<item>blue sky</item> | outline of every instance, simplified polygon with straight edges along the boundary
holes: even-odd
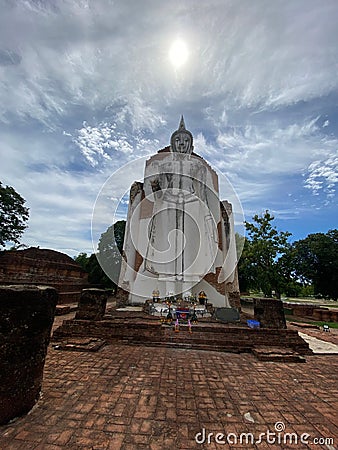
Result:
[[[275,215],[278,228],[292,232],[292,239],[300,239],[313,232],[324,232],[337,227],[338,135],[338,1],[297,0],[291,1],[250,0],[170,1],[53,1],[31,0],[13,2],[3,0],[1,4],[0,29],[0,180],[16,189],[25,198],[30,209],[29,229],[24,234],[22,243],[64,251],[72,256],[82,251],[91,252],[91,218],[95,200],[102,186],[112,174],[116,191],[111,195],[118,197],[129,179],[141,179],[142,170],[133,169],[124,177],[122,167],[169,144],[171,133],[177,128],[180,116],[184,114],[186,126],[194,135],[195,152],[202,156],[232,182],[242,204],[246,220],[268,208]],[[189,53],[187,62],[178,69],[170,61],[168,55],[171,44],[178,38],[185,42]]]

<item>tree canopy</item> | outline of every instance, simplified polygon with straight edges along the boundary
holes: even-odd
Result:
[[[274,290],[277,295],[280,294],[285,283],[285,278],[278,260],[281,256],[287,252],[289,248],[288,239],[292,234],[288,232],[278,231],[272,224],[274,218],[267,209],[264,214],[260,216],[256,214],[253,217],[253,223],[245,222],[245,226],[248,233],[248,236],[244,245],[242,256],[239,265],[239,271],[241,290],[251,288],[260,290],[267,296],[271,296]]]
[[[94,254],[89,256],[85,253],[80,253],[75,259],[76,262],[80,264],[83,269],[87,271],[89,275],[88,279],[90,283],[101,285],[108,288],[116,287],[119,276],[121,263],[121,255],[123,247],[124,237],[126,222],[123,220],[117,222],[109,227],[105,232],[101,234],[98,246],[98,255]],[[99,263],[103,263],[104,271]]]
[[[309,234],[306,238],[293,243],[288,254],[284,259],[287,261],[286,265],[290,266],[290,271],[293,278],[305,284],[312,284],[314,288],[314,295],[320,295],[337,300],[338,296],[338,229],[328,231],[326,234],[322,233]]]
[[[123,246],[126,221],[122,220],[110,226],[106,231],[107,232],[102,233],[98,245],[98,259],[105,272],[108,274],[109,278],[113,280],[116,285],[118,282],[121,267]]]
[[[24,206],[25,200],[21,195],[17,193],[13,187],[5,186],[0,181],[0,247],[5,247],[6,242],[12,242],[18,244],[20,238],[27,227],[27,223],[29,216],[29,209]]]
[[[115,283],[112,282],[102,269],[99,263],[95,254],[87,255],[87,253],[81,253],[73,259],[88,273],[88,281],[92,284],[101,286],[105,288],[116,288]]]
[[[307,295],[312,294],[337,300],[338,296],[338,230],[336,229],[323,233],[310,234],[304,239],[296,241],[291,244],[287,242],[292,233],[277,230],[273,225],[274,217],[266,210],[262,216],[254,215],[252,223],[244,222],[248,233],[244,246],[238,269],[240,286],[241,291],[258,290],[270,297],[274,290],[277,295],[283,293],[289,296]]]

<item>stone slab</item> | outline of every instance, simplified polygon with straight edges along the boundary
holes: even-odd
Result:
[[[143,311],[143,307],[141,306],[128,306],[121,308],[117,308],[116,311],[122,311],[135,312],[139,312]]]
[[[89,352],[96,352],[102,348],[106,344],[105,340],[94,338],[79,338],[73,339],[63,340],[59,342],[54,343],[52,347],[56,350],[66,350],[70,351]]]
[[[216,319],[222,322],[226,323],[230,323],[239,322],[240,320],[240,315],[237,309],[233,308],[229,308],[223,307],[225,308],[216,308],[215,313],[215,315]]]
[[[310,348],[313,352],[315,354],[324,354],[328,355],[333,354],[338,354],[338,345],[328,342],[319,339],[308,335],[304,333],[298,332],[299,335],[308,343]]]

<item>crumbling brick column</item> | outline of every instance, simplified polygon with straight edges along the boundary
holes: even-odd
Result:
[[[318,309],[314,309],[313,313],[313,317],[315,320],[322,321],[322,312],[323,310],[319,308]]]
[[[39,286],[11,285],[13,286],[0,286],[0,425],[4,424],[14,418],[27,413],[34,405],[39,398],[42,382],[45,359],[55,312],[58,294],[55,288]]]
[[[334,322],[338,322],[338,311],[332,311],[331,309],[330,314],[330,321]]]
[[[80,300],[78,304],[78,310],[76,314],[75,319],[84,320],[92,320],[96,321],[102,319],[105,313],[106,306],[108,294],[104,289],[88,288],[90,289],[83,289]]]
[[[323,309],[322,312],[322,321],[328,322],[329,320],[330,322],[330,310],[328,309]]]
[[[262,328],[269,328],[286,329],[286,324],[282,301],[277,299],[271,298],[253,298],[254,308],[254,318],[260,322]]]
[[[115,298],[117,307],[123,307],[127,305],[129,300],[129,293],[123,289],[119,287],[118,287],[116,291]]]
[[[241,311],[240,292],[238,291],[230,291],[232,292],[228,292],[228,294],[229,302],[231,307],[237,309],[240,313]]]

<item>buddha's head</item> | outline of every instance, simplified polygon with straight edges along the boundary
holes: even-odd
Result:
[[[181,119],[178,130],[177,130],[172,134],[170,144],[171,142],[171,151],[178,153],[191,154],[193,150],[193,137],[190,131],[186,130],[184,120],[182,115]]]

